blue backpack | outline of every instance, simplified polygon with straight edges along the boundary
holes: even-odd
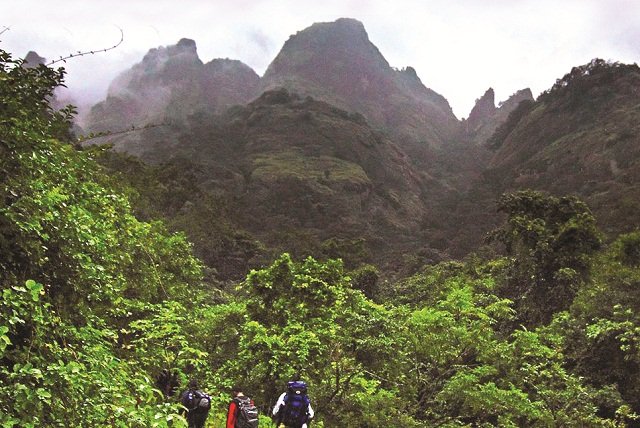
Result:
[[[310,402],[310,400],[307,395],[307,384],[303,381],[290,381],[287,386],[288,386],[284,401],[285,404],[283,409],[282,422],[289,427],[300,427],[308,421],[308,409]]]

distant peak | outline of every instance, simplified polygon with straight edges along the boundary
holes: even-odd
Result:
[[[468,119],[467,119],[469,126],[476,126],[491,118],[494,114],[496,109],[495,102],[495,94],[493,88],[489,87],[485,92],[482,97],[476,100],[475,104],[469,115]]]
[[[500,108],[512,109],[516,106],[522,101],[527,100],[534,100],[531,90],[529,88],[525,88],[517,91],[512,95],[505,101],[500,103]]]
[[[529,99],[533,100],[533,95],[530,88],[527,88],[519,90],[517,92],[513,94],[510,98],[518,98]]]
[[[407,66],[401,70],[401,72],[408,76],[419,80],[416,70],[412,67],[411,66]]]
[[[42,57],[40,57],[37,53],[33,51],[29,51],[25,57],[24,60],[24,66],[27,67],[37,67],[37,66],[45,63],[46,59]]]
[[[403,79],[408,82],[412,85],[416,85],[424,86],[416,71],[414,67],[408,66],[399,70],[395,69]]]
[[[352,28],[360,30],[365,31],[365,29],[364,25],[361,21],[351,18],[338,18],[334,23],[335,25],[344,26],[342,27]]]
[[[234,69],[234,68],[238,69],[251,68],[240,60],[225,58],[216,58],[205,64],[207,67],[225,69]]]
[[[297,33],[297,35],[306,34],[327,34],[328,37],[332,39],[340,38],[359,39],[368,41],[368,36],[363,23],[355,19],[349,18],[340,18],[332,22],[323,22],[315,23],[309,27]]]
[[[494,90],[490,86],[485,92],[482,97],[476,100],[474,109],[483,109],[481,110],[491,109],[495,108],[495,94]]]
[[[189,49],[196,50],[196,43],[193,39],[183,38],[178,41],[177,45],[178,46],[176,47]]]
[[[184,62],[184,61],[192,63],[200,63],[197,53],[196,44],[194,40],[186,38],[182,38],[175,45],[163,46],[156,48],[150,49],[144,57],[142,63],[147,67],[162,67],[168,59],[173,59]]]
[[[258,83],[259,77],[255,71],[249,66],[238,60],[226,58],[216,58],[205,64],[204,65],[206,72],[210,75],[228,75],[229,77],[241,79],[241,75],[249,79],[256,79],[256,84]]]
[[[194,40],[186,38],[181,38],[176,45],[170,46],[167,47],[167,52],[170,56],[179,55],[184,55],[197,57],[197,50],[196,43]]]
[[[495,93],[493,88],[491,87],[489,87],[479,101],[482,100],[489,100],[493,103],[495,103]]]

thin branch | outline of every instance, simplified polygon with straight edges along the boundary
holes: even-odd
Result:
[[[0,35],[10,30],[10,27],[4,26],[3,27],[1,31],[0,30]]]
[[[114,136],[136,132],[154,128],[166,126],[171,126],[167,123],[162,123],[158,124],[149,124],[142,126],[137,126],[133,125],[129,128],[123,130],[115,131],[108,131],[95,133],[91,133],[85,136],[81,136],[77,138],[76,143],[82,143],[96,139],[105,137]]]
[[[397,382],[383,377],[373,372],[369,371],[365,369],[362,369],[363,372],[375,378],[380,381],[399,387],[406,386],[404,383]]]
[[[77,53],[66,55],[68,56],[63,57],[53,60],[46,64],[46,66],[50,66],[59,62],[66,62],[66,60],[77,57],[93,54],[105,52],[112,50],[116,48],[123,42],[124,38],[123,30],[118,27],[121,34],[121,37],[117,44],[113,46],[104,49],[84,51],[85,52],[78,51]]]

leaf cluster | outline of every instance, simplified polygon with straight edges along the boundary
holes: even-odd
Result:
[[[71,107],[56,111],[50,104],[54,89],[62,83],[64,71],[45,67],[25,68],[20,60],[13,60],[8,53],[0,51],[0,246],[2,253],[0,260],[0,361],[0,425],[5,426],[102,426],[180,426],[179,408],[173,403],[164,401],[149,378],[167,362],[169,352],[178,367],[200,351],[183,346],[192,332],[182,329],[181,320],[188,311],[180,305],[191,305],[197,294],[190,290],[201,279],[201,264],[191,254],[191,247],[182,235],[169,235],[160,222],[145,223],[136,219],[125,196],[110,186],[111,181],[94,160],[95,150],[81,150],[68,143]],[[148,329],[163,324],[159,332]]]

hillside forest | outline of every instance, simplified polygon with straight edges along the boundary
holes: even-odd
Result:
[[[617,75],[638,76],[637,66],[593,62],[561,80],[536,101],[524,101],[490,134],[489,143],[502,157],[464,192],[476,196],[454,206],[451,223],[435,231],[423,222],[448,210],[445,188],[414,187],[444,205],[427,212],[411,199],[405,183],[422,183],[384,135],[370,129],[362,116],[284,91],[267,92],[250,106],[232,108],[221,116],[236,124],[259,112],[297,121],[343,120],[366,145],[373,137],[376,156],[354,151],[332,157],[296,150],[230,153],[242,172],[242,155],[253,156],[253,183],[271,183],[277,171],[314,177],[318,194],[344,185],[351,196],[376,188],[362,205],[379,204],[379,218],[395,225],[420,212],[424,236],[444,243],[430,247],[408,246],[410,231],[387,226],[375,246],[368,246],[378,229],[358,229],[362,234],[344,235],[339,227],[316,235],[279,216],[272,192],[251,191],[261,201],[233,220],[234,199],[203,185],[203,167],[185,157],[189,147],[167,162],[145,160],[101,144],[81,144],[73,123],[75,108],[55,106],[55,91],[64,81],[64,68],[30,67],[0,49],[0,427],[187,427],[178,397],[192,377],[214,398],[207,427],[223,427],[232,385],[240,384],[261,410],[260,426],[274,426],[268,415],[290,376],[299,371],[307,382],[316,415],[313,427],[640,427],[640,235],[635,211],[610,213],[604,223],[566,181],[546,192],[533,172],[523,179],[528,186],[512,186],[514,178],[499,172],[515,161],[511,153],[528,126],[559,133],[560,124],[543,128],[536,119],[562,110],[564,101],[579,104],[584,91],[606,87]],[[446,232],[467,223],[475,203],[486,211],[466,237],[446,238]],[[195,127],[188,136],[201,139],[236,138],[232,124],[221,132]],[[346,196],[341,205],[326,204],[313,227],[332,219],[332,207],[343,206],[345,215],[353,215]],[[246,218],[261,222],[259,206],[267,210],[271,236],[252,229]],[[608,148],[638,140],[619,129]],[[605,196],[595,191],[587,194],[605,216]],[[404,175],[374,177],[381,167]],[[172,375],[174,384],[157,383],[163,371]],[[469,249],[472,240],[478,245],[459,254],[450,248],[457,243]],[[377,156],[393,161],[392,167],[379,165]],[[382,251],[386,240],[393,252]],[[306,157],[322,163],[304,164]]]

